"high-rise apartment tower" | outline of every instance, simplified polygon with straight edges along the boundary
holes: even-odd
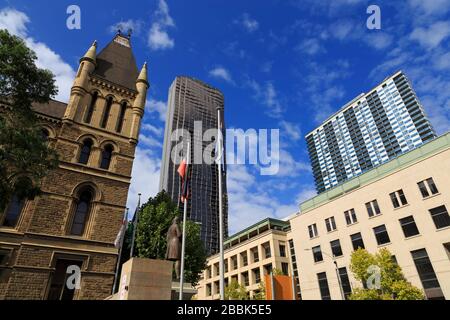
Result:
[[[367,94],[361,94],[343,107],[306,136],[307,143],[317,190],[320,193],[387,161],[403,153],[411,150],[436,137],[435,133],[409,81],[403,72],[399,71],[386,79]]]

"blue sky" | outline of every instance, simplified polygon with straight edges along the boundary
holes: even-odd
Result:
[[[281,147],[281,170],[277,176],[261,176],[256,167],[232,165],[228,169],[230,233],[234,232],[268,216],[283,218],[298,211],[298,203],[315,194],[304,136],[329,115],[362,92],[366,92],[387,76],[400,69],[406,71],[438,134],[448,131],[450,120],[450,0],[410,0],[394,1],[336,0],[332,1],[294,0],[237,1],[209,0],[176,1],[170,0],[138,1],[55,1],[51,0],[29,1],[0,1],[0,26],[22,37],[37,53],[40,65],[54,71],[60,90],[57,99],[66,101],[79,58],[96,38],[101,48],[110,41],[119,23],[134,29],[132,44],[139,67],[148,60],[151,86],[139,145],[136,156],[128,205],[134,209],[139,191],[146,198],[158,192],[159,172],[168,87],[177,75],[193,76],[218,87],[225,95],[225,119],[227,127],[247,129],[280,129]],[[73,3],[81,8],[81,30],[69,30],[66,26],[66,9]],[[376,3],[381,9],[381,30],[366,29],[367,7]]]

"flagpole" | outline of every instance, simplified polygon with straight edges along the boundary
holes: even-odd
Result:
[[[136,216],[134,218],[133,229],[130,254],[130,259],[133,258],[133,253],[134,251],[136,234],[138,221],[140,209],[141,197],[141,193],[139,193],[138,196],[138,204],[135,213]]]
[[[185,257],[185,248],[186,230],[187,214],[187,210],[188,196],[184,197],[184,208],[183,219],[182,242],[181,262],[180,271],[180,281],[179,296],[179,300],[183,300],[184,279]],[[184,179],[188,179],[190,160],[190,141],[188,141],[187,144],[187,156],[186,171],[186,175]]]
[[[119,273],[120,265],[122,250],[124,241],[126,234],[126,228],[123,236],[122,234],[122,238],[120,244],[116,266],[115,274],[114,278],[114,282],[112,290],[112,296],[115,292],[115,287],[116,289]],[[129,208],[126,208],[124,216],[124,219],[125,223],[128,223],[128,212]]]
[[[223,211],[222,178],[222,159],[223,155],[222,136],[221,125],[222,127],[221,120],[221,111],[223,110],[222,106],[217,108],[218,114],[218,137],[219,141],[218,142],[219,146],[220,158],[217,164],[218,166],[218,172],[219,194],[219,241],[220,251],[219,270],[220,278],[219,282],[220,292],[220,299],[223,300],[225,299],[224,290],[225,292],[224,283],[224,261],[223,238],[224,232],[223,219]]]

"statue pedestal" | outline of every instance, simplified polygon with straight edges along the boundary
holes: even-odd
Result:
[[[117,300],[171,300],[171,294],[173,262],[164,260],[157,260],[138,258],[132,258],[122,266],[122,271],[118,293],[113,297]]]

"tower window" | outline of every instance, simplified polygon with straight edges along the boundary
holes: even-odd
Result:
[[[92,196],[92,192],[89,188],[83,190],[80,195],[79,199],[77,203],[74,217],[70,234],[80,236],[84,233],[85,226],[89,212],[91,207]]]
[[[86,111],[84,121],[86,123],[90,123],[92,119],[92,117],[94,110],[98,97],[98,92],[95,91],[92,95],[91,103]]]
[[[103,151],[102,152],[102,158],[100,167],[107,170],[109,169],[111,161],[113,149],[112,145],[106,145]]]
[[[112,97],[108,97],[105,109],[102,120],[101,125],[102,128],[106,128],[108,120],[110,114],[111,108],[113,102],[113,98]]]
[[[1,224],[2,226],[7,227],[15,228],[19,219],[20,215],[21,214],[25,203],[25,199],[20,199],[17,195],[13,195],[13,196],[5,212],[4,218]]]
[[[44,128],[42,129],[41,130],[41,135],[42,141],[47,142],[49,138],[49,134],[50,135],[48,130]]]
[[[91,152],[92,147],[93,143],[91,139],[86,139],[83,144],[80,155],[79,162],[80,164],[84,164],[86,165],[88,163]]]
[[[118,120],[116,128],[116,132],[121,133],[123,126],[123,124],[125,116],[126,109],[127,105],[126,102],[123,102],[120,106],[120,111]]]

